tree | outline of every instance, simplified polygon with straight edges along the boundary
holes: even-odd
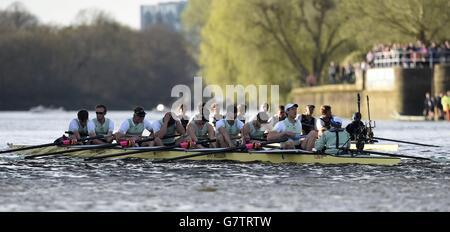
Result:
[[[228,84],[251,84],[268,83],[279,84],[284,93],[292,89],[293,83],[305,84],[308,74],[314,74],[319,77],[326,63],[339,56],[340,49],[344,49],[351,36],[343,33],[341,29],[347,25],[348,17],[338,14],[339,0],[287,0],[283,1],[267,0],[250,0],[248,1],[211,1],[210,10],[208,17],[202,17],[206,23],[200,19],[200,23],[190,22],[202,28],[199,63],[202,68],[202,72],[211,83]],[[188,6],[187,11],[197,12],[194,8]]]
[[[86,9],[80,10],[77,14],[75,18],[75,21],[77,25],[98,25],[112,23],[117,23],[112,16],[108,13],[102,10],[94,8],[88,8]]]
[[[207,22],[211,11],[211,0],[190,0],[181,15],[181,22],[184,34],[186,38],[190,45],[190,52],[192,56],[198,58],[199,51],[199,47],[201,42],[201,33],[202,29]]]
[[[0,109],[27,109],[38,104],[61,106],[67,109],[90,108],[99,103],[107,104],[111,109],[130,109],[134,106],[141,105],[149,108],[160,103],[171,104],[170,90],[174,85],[191,83],[194,73],[195,63],[187,52],[184,40],[180,34],[172,30],[162,27],[150,27],[143,31],[137,31],[122,25],[100,13],[84,14],[78,24],[66,27],[56,27],[39,24],[32,27],[22,27],[9,26],[0,30]],[[10,12],[0,10],[0,19],[9,17]],[[29,15],[27,11],[22,15]]]
[[[8,27],[18,29],[28,29],[34,27],[38,25],[38,21],[37,17],[28,12],[26,8],[23,4],[19,2],[16,2],[7,7],[5,11],[0,11],[0,27],[3,28]]]
[[[298,0],[289,2],[281,1],[263,1],[257,0],[252,3],[257,12],[258,16],[252,23],[256,26],[261,28],[265,33],[273,38],[289,59],[292,65],[297,71],[301,82],[305,83],[306,74],[313,74],[317,77],[320,77],[325,65],[335,54],[337,50],[350,40],[348,35],[339,33],[349,20],[349,18],[338,13],[338,6],[341,1],[327,0]],[[301,54],[308,54],[312,57],[305,57]]]
[[[399,39],[405,41],[416,39],[425,42],[436,40],[447,39],[450,32],[450,0],[358,0],[349,0],[344,2],[346,6],[356,18],[361,19],[361,23],[362,27],[370,25],[369,35],[365,36],[367,38],[379,38],[385,40]]]

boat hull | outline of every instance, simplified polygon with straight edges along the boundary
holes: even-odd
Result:
[[[394,157],[359,155],[353,157],[349,155],[339,156],[315,154],[300,150],[290,150],[284,151],[282,150],[270,151],[236,152],[217,153],[213,154],[188,158],[187,160],[206,161],[225,161],[250,162],[285,163],[310,164],[354,164],[377,165],[395,165],[400,163],[400,159]],[[144,150],[140,153],[117,157],[120,158],[137,158],[155,160],[163,160],[188,155],[197,154],[203,150],[188,150],[152,151],[146,151]],[[73,153],[61,154],[61,156],[71,156],[87,158],[116,154],[135,150],[129,149],[93,149],[89,150],[79,151]],[[73,148],[59,147],[49,147],[22,151],[18,153],[26,156],[67,150]],[[16,148],[21,146],[11,146]]]

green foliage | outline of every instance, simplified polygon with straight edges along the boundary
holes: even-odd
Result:
[[[201,41],[201,37],[200,34],[202,29],[208,20],[210,13],[211,0],[190,0],[185,9],[182,13],[181,17],[184,33],[191,45],[190,50],[192,54],[196,57],[198,57],[199,49],[199,45]]]
[[[359,20],[355,20],[354,25],[359,40],[367,42],[380,42],[384,43],[393,42],[410,42],[416,40],[421,40],[425,42],[429,42],[433,40],[438,40],[448,39],[450,32],[450,0],[381,0],[377,1],[373,0],[350,0],[342,2],[349,13]]]
[[[211,1],[209,16],[207,21],[202,28],[199,63],[202,68],[202,73],[210,83],[221,84],[279,84],[283,94],[288,92],[293,86],[304,84],[309,73],[319,76],[328,62],[339,56],[337,52],[345,48],[350,39],[350,35],[341,34],[339,29],[347,24],[348,18],[336,13],[339,1],[329,0],[295,0],[275,1],[271,0],[227,1],[216,1]],[[187,11],[197,11],[194,7],[187,7]]]
[[[426,41],[447,39],[450,34],[450,0],[245,0],[190,0],[184,14],[183,22],[191,28],[196,28],[190,32],[200,39],[200,54],[197,59],[201,68],[201,73],[210,83],[223,85],[228,84],[279,84],[283,93],[287,93],[294,86],[307,84],[307,76],[312,75],[323,78],[326,68],[331,60],[340,63],[347,57],[346,61],[355,61],[356,57],[348,57],[349,53],[361,58],[375,43],[404,42],[414,42],[417,38]],[[204,1],[208,2],[207,7],[203,7]]]

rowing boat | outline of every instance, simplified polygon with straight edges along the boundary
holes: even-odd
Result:
[[[282,163],[313,164],[354,164],[377,165],[395,165],[400,163],[400,159],[394,157],[367,155],[359,155],[355,156],[347,155],[342,155],[338,156],[332,155],[318,154],[301,150],[285,150],[274,149],[270,150],[250,151],[238,151],[213,154],[188,158],[188,160],[219,161],[255,162]],[[87,158],[121,153],[125,151],[144,150],[140,153],[124,156],[120,156],[120,158],[138,158],[154,160],[163,160],[188,155],[196,154],[200,152],[213,151],[218,149],[201,149],[191,150],[173,149],[169,151],[149,151],[145,152],[145,149],[153,149],[151,148],[142,147],[140,148],[130,148],[124,149],[120,148],[110,149],[94,149],[86,150],[65,154],[63,155]],[[25,156],[29,155],[63,151],[69,149],[79,148],[81,146],[61,147],[54,146],[31,150],[21,151],[20,154]],[[11,148],[18,148],[24,146],[16,145],[10,145]]]

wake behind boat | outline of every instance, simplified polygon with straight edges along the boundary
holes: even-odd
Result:
[[[29,110],[29,112],[36,113],[40,113],[57,112],[62,112],[66,110],[62,107],[56,107],[52,106],[48,107],[41,105],[37,105],[39,106],[31,107]]]

